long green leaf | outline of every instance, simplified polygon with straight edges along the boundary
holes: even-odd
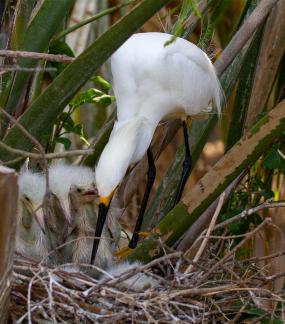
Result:
[[[64,19],[64,18],[74,3],[75,0],[45,0],[32,20],[29,25],[26,32],[24,34],[24,39],[20,45],[20,49],[25,51],[44,52],[47,48],[50,40],[56,32]],[[14,79],[10,90],[10,94],[7,102],[4,108],[10,113],[14,113],[21,98],[26,88],[26,86],[32,74],[25,72],[17,72]],[[24,58],[18,59],[18,64],[20,67],[31,68],[36,67],[38,62],[35,60]]]
[[[271,111],[252,127],[248,133],[238,142],[225,155],[193,188],[171,212],[167,214],[153,231],[153,235],[141,243],[133,252],[129,258],[132,260],[139,260],[146,262],[157,256],[161,251],[156,239],[158,235],[167,246],[172,246],[195,221],[201,214],[225,189],[241,172],[257,160],[263,152],[267,150],[270,145],[285,129],[285,101],[283,100],[276,108]]]
[[[146,0],[137,6],[127,15],[103,34],[55,79],[42,95],[38,97],[20,119],[20,123],[29,130],[32,135],[41,139],[42,131],[53,124],[57,116],[64,108],[75,94],[82,86],[122,43],[128,39],[139,27],[165,5],[171,0]],[[26,150],[30,150],[33,145],[28,139],[24,138],[18,128],[13,126],[3,141],[14,148],[20,148]],[[0,150],[0,159],[6,161],[14,158],[14,155]]]

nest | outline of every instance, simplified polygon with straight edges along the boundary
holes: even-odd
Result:
[[[278,253],[261,258],[242,258],[238,256],[239,244],[232,248],[233,240],[212,236],[208,243],[207,248],[197,263],[187,258],[185,253],[170,250],[165,247],[163,256],[145,265],[138,266],[124,273],[118,277],[111,277],[100,281],[89,276],[84,272],[67,270],[66,265],[50,268],[30,261],[19,256],[15,257],[11,298],[10,318],[18,323],[42,323],[46,321],[54,323],[190,323],[251,322],[258,322],[264,319],[284,319],[284,290],[278,292],[273,292],[272,285],[275,279],[285,275],[281,274],[270,275],[267,268],[261,261],[271,261],[282,253]],[[153,277],[157,282],[157,287],[146,287],[141,291],[135,291],[130,287],[126,289],[121,285],[125,280],[140,273]]]

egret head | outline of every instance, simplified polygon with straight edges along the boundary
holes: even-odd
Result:
[[[96,194],[94,184],[94,173],[90,168],[79,166],[63,164],[55,164],[50,167],[50,188],[52,192],[58,199],[60,203],[66,219],[70,225],[72,222],[71,194],[78,199],[80,199],[80,203],[86,203],[94,198]]]
[[[94,172],[89,168],[80,166],[76,166],[77,171],[74,175],[72,184],[70,188],[69,196],[70,200],[72,206],[70,207],[77,209],[86,207],[94,204],[94,203],[98,205],[99,203],[98,193],[97,189],[95,185],[95,181]]]
[[[32,215],[33,215],[41,228],[44,232],[45,227],[44,222],[44,218],[42,206],[43,201],[45,193],[45,179],[43,175],[38,173],[34,173],[28,170],[22,171],[19,175],[18,181],[19,189],[19,199],[22,206],[24,208]]]

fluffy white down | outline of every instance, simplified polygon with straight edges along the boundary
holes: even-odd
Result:
[[[152,288],[157,286],[158,285],[158,281],[154,279],[154,278],[143,273],[138,273],[131,277],[120,283],[120,285],[126,288],[129,288],[136,291],[140,291],[147,288],[152,287]],[[110,268],[106,271],[110,276],[106,275],[101,276],[101,281],[102,281],[107,278],[114,277],[118,277],[128,271],[137,267],[141,267],[143,264],[139,262],[137,262],[131,263],[126,261],[126,262],[121,263],[114,266]]]
[[[45,179],[43,174],[39,173],[35,173],[29,170],[24,170],[26,171],[21,171],[18,178],[19,192],[20,199],[24,196],[28,197],[32,203],[32,205],[36,208],[42,203],[44,195],[45,195]]]
[[[68,200],[69,191],[72,185],[85,186],[91,186],[95,181],[94,177],[94,173],[91,168],[81,166],[71,165],[60,163],[51,165],[49,169],[50,183],[50,189],[59,199],[64,200]]]

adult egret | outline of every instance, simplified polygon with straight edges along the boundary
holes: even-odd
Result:
[[[16,240],[16,251],[37,261],[39,261],[48,254],[49,247],[49,243],[44,233],[45,228],[42,204],[45,193],[45,180],[43,175],[38,173],[34,173],[30,170],[20,171],[18,179],[19,191],[18,218]]]
[[[129,166],[140,161],[147,151],[149,167],[147,184],[139,215],[133,236],[129,244],[129,248],[134,248],[137,244],[140,229],[149,194],[155,178],[155,168],[153,156],[149,148],[155,130],[161,120],[179,116],[183,121],[185,148],[185,157],[181,179],[176,196],[175,203],[179,201],[191,169],[191,158],[187,134],[186,116],[191,116],[212,111],[212,103],[216,107],[219,114],[222,92],[220,84],[211,61],[203,51],[195,45],[179,37],[171,45],[165,46],[171,35],[160,33],[140,33],[134,35],[125,42],[111,57],[111,63],[114,91],[117,102],[117,118],[109,140],[102,153],[95,171],[96,183],[100,198],[99,215],[95,233],[95,237],[100,237],[113,193],[124,177]],[[95,239],[91,261],[95,258],[99,242]]]

